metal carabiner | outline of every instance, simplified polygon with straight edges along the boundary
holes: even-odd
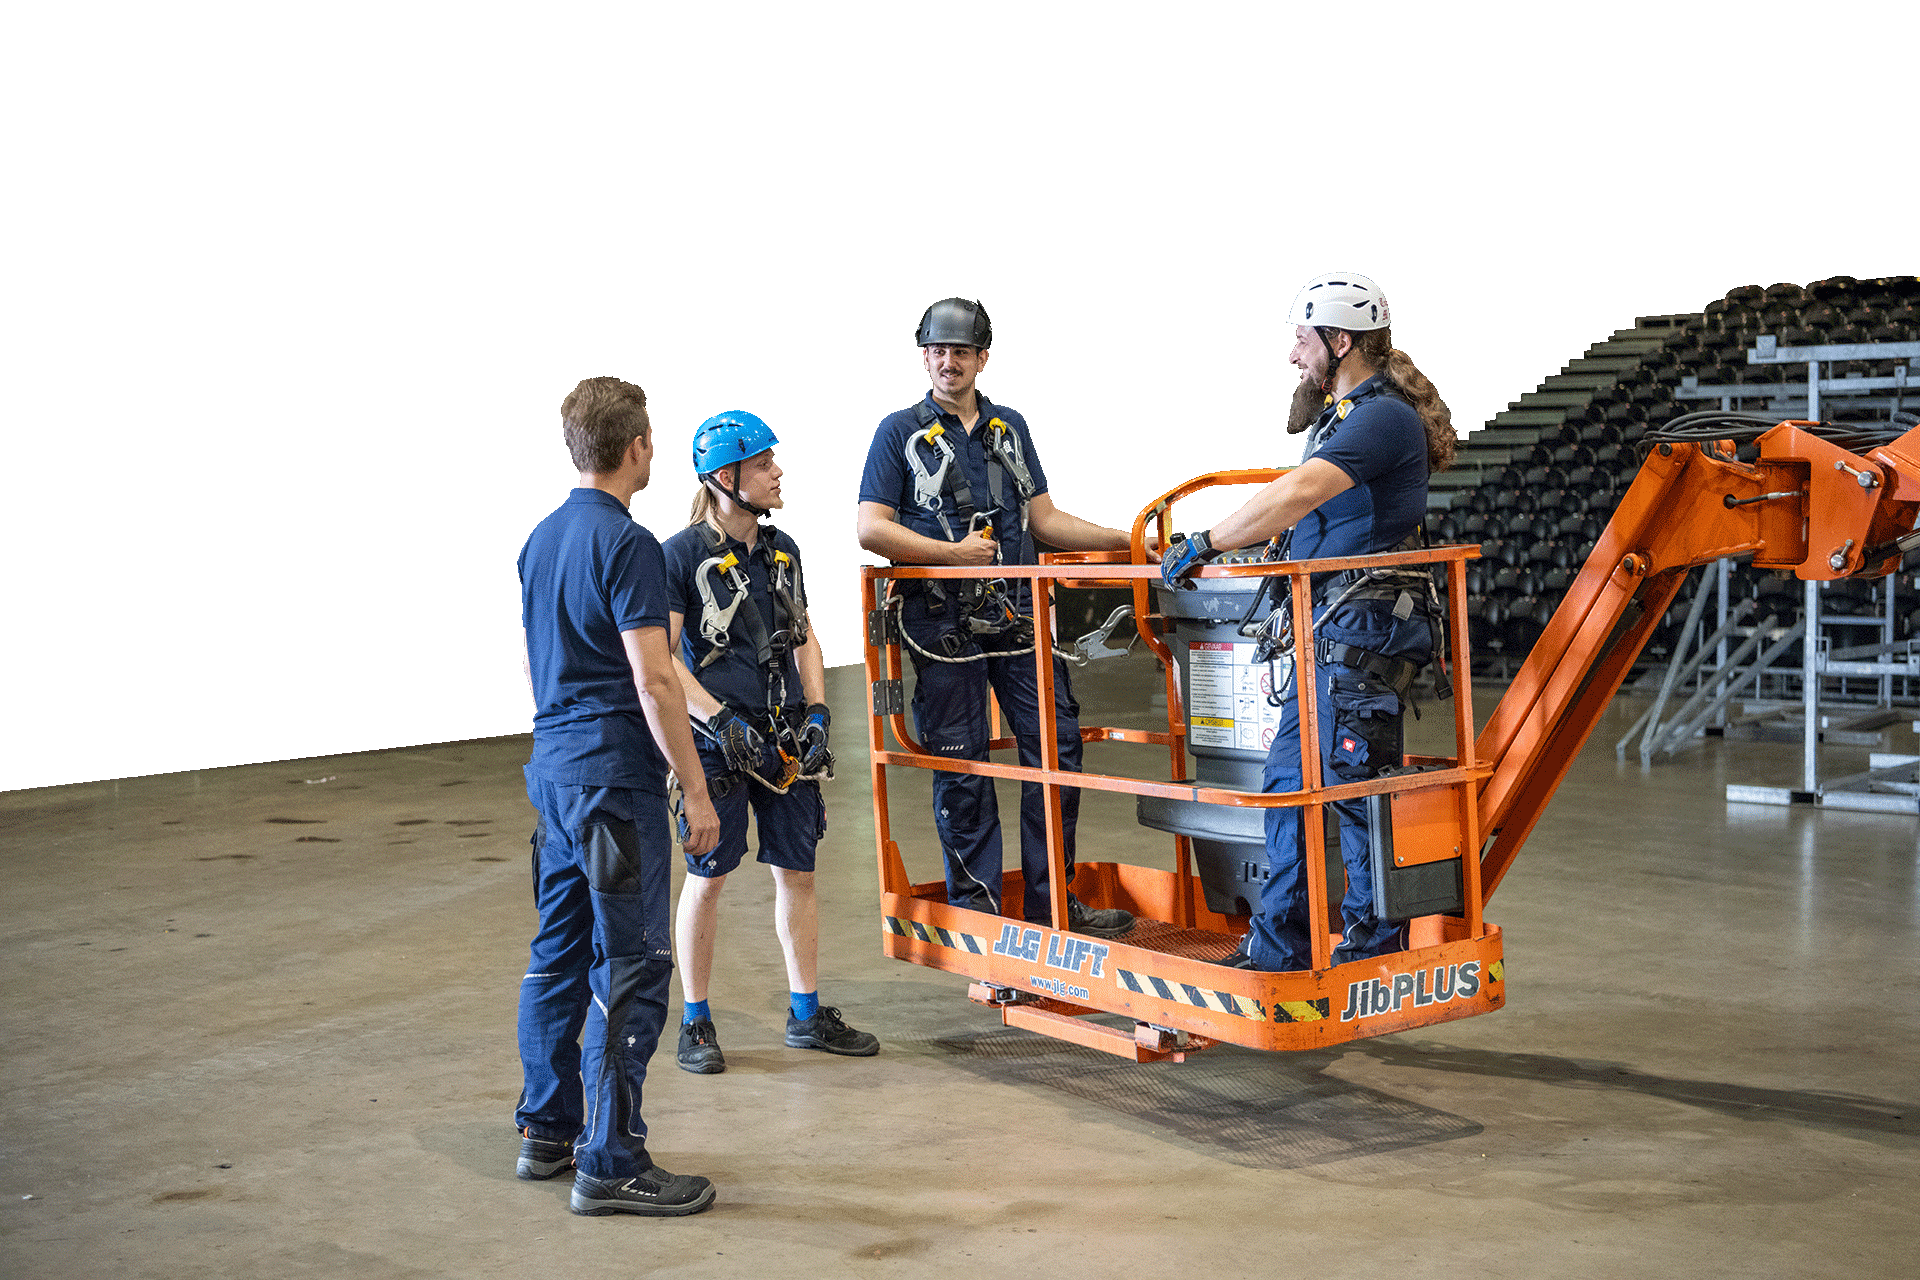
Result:
[[[703,606],[700,623],[702,639],[717,650],[725,648],[729,642],[733,617],[748,594],[749,584],[734,552],[729,552],[723,556],[710,557],[701,563],[696,572],[696,579]],[[717,571],[734,591],[734,599],[723,608],[716,601],[708,575],[710,569]]]
[[[984,532],[984,536],[990,541],[995,541],[994,527],[991,513],[976,511],[970,519],[967,530],[967,537],[977,532]],[[1000,549],[997,544],[994,555],[994,563],[998,563],[1001,555]]]
[[[1130,632],[1125,646],[1116,648],[1110,643],[1123,625],[1133,622],[1133,605],[1125,604],[1114,609],[1102,625],[1078,639],[1065,652],[1066,661],[1081,667],[1096,659],[1125,656],[1129,653],[1138,637],[1137,627]]]
[[[936,421],[908,439],[905,450],[906,459],[913,474],[915,504],[940,514],[944,526],[944,513],[939,510],[941,496],[949,468],[954,464],[955,456],[952,446],[943,439],[945,427]],[[916,446],[924,441],[941,456],[937,470],[929,472],[921,459]]]
[[[781,715],[771,713],[768,724],[762,729],[765,742],[773,759],[778,761],[778,779],[767,778],[757,768],[744,771],[745,777],[777,794],[786,794],[794,783],[802,778],[801,757],[797,736]]]
[[[1018,437],[1004,420],[997,417],[989,421],[987,437],[990,449],[998,456],[1003,466],[1014,476],[1016,487],[1023,503],[1031,497],[1035,486],[1025,462]]]

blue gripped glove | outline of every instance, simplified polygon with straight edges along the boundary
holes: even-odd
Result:
[[[1214,560],[1220,553],[1212,546],[1207,531],[1200,531],[1192,534],[1176,536],[1162,558],[1161,569],[1163,581],[1168,587],[1194,588],[1194,583],[1183,580],[1199,567]]]
[[[707,730],[726,757],[730,768],[737,772],[754,772],[759,769],[765,745],[762,735],[746,720],[730,708],[724,706],[707,723]]]
[[[802,756],[801,771],[805,775],[832,772],[833,757],[828,747],[830,720],[830,710],[825,704],[816,703],[808,705],[803,726],[799,736]]]

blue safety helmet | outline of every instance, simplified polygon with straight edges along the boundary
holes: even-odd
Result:
[[[734,409],[707,418],[697,429],[692,444],[693,467],[697,475],[704,476],[723,467],[742,462],[775,446],[779,442],[770,427],[756,415]]]

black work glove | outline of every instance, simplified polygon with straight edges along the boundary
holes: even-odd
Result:
[[[758,771],[765,744],[762,734],[745,719],[728,707],[723,706],[707,723],[707,730],[724,754],[732,770],[745,773]]]

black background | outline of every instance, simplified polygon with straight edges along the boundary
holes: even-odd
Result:
[[[816,626],[833,667],[860,659],[855,490],[874,425],[925,391],[913,326],[937,296],[978,297],[995,321],[995,348],[980,388],[1028,417],[1059,507],[1119,527],[1169,487],[1205,471],[1296,462],[1301,439],[1283,435],[1289,299],[1312,275],[1343,268],[1373,275],[1395,307],[1394,339],[1440,388],[1461,428],[1475,427],[1636,315],[1698,310],[1738,285],[1903,272],[1898,254],[1864,236],[1723,236],[1710,254],[1653,233],[1627,244],[1591,226],[1578,234],[1524,210],[1428,218],[1416,228],[1326,225],[1268,209],[1011,209],[944,217],[896,205],[860,220],[819,209],[731,209],[722,217],[543,219],[538,233],[494,219],[478,230],[448,215],[278,243],[195,236],[196,252],[131,245],[122,297],[84,316],[71,367],[20,370],[49,394],[29,416],[8,521],[15,568],[15,704],[5,789],[528,732],[515,570],[519,543],[576,482],[558,429],[561,400],[583,375],[612,374],[644,386],[658,437],[653,485],[636,496],[636,516],[662,539],[682,528],[694,484],[685,459],[695,424],[724,408],[753,410],[779,434],[787,507],[779,522],[803,548]]]

